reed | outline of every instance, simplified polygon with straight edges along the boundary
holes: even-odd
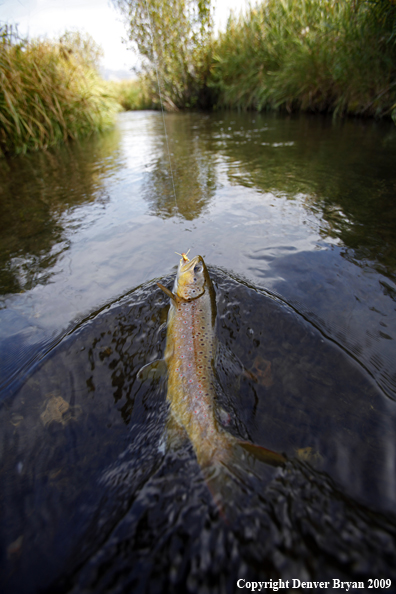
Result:
[[[225,32],[219,36],[213,49],[210,84],[217,93],[217,107],[229,107],[241,109],[283,109],[290,111],[298,109],[314,111],[380,116],[392,114],[396,118],[396,5],[389,0],[267,0],[249,9],[245,16],[231,17]]]
[[[72,50],[67,43],[37,40],[29,41],[19,39],[9,27],[5,26],[0,31],[0,154],[7,156],[25,152],[31,149],[45,148],[68,139],[76,139],[96,131],[100,131],[113,124],[115,115],[119,108],[106,83],[100,77],[92,62],[82,59],[81,54]]]

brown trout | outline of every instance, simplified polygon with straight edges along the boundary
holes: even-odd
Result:
[[[185,254],[182,254],[172,292],[158,282],[157,284],[171,299],[170,309],[168,315],[165,357],[168,378],[167,393],[173,425],[185,430],[194,448],[196,456],[212,494],[221,506],[222,493],[221,482],[224,477],[224,469],[232,468],[233,459],[237,459],[239,465],[247,458],[253,456],[268,464],[277,466],[285,462],[284,456],[248,442],[239,440],[227,432],[219,423],[215,415],[216,393],[216,376],[215,363],[217,344],[215,329],[216,311],[215,292],[207,269],[201,256],[196,256],[190,261]]]

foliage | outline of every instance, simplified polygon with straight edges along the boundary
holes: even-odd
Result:
[[[205,106],[208,101],[206,80],[208,76],[211,56],[210,47],[212,36],[212,18],[209,0],[113,0],[114,4],[122,11],[128,30],[128,37],[143,59],[142,77],[157,106],[160,107],[161,98],[165,108],[169,110],[185,107]],[[160,85],[162,98],[157,93]]]
[[[59,41],[62,51],[68,54],[73,54],[74,58],[85,66],[99,70],[100,64],[100,59],[104,56],[102,47],[88,34],[84,34],[79,31],[67,31],[59,37]]]
[[[125,80],[114,82],[112,81],[108,83],[109,91],[114,98],[124,111],[140,110],[147,109],[152,109],[154,106],[153,102],[146,88],[141,80],[135,79],[137,80]]]
[[[0,154],[9,155],[25,152],[29,149],[45,148],[69,137],[74,139],[105,128],[113,123],[118,106],[114,99],[109,93],[106,84],[100,77],[93,65],[98,55],[93,40],[84,45],[84,37],[66,34],[61,42],[54,42],[38,40],[29,41],[18,38],[14,31],[5,25],[0,30]]]
[[[366,0],[366,2],[371,3],[370,10],[372,17],[372,21],[379,26],[384,36],[383,42],[384,41],[388,43],[390,42],[394,44],[396,43],[396,4],[395,0]],[[361,3],[364,0],[360,0]]]
[[[261,109],[270,108],[300,109],[371,115],[389,114],[396,105],[396,48],[395,39],[396,5],[387,0],[267,0],[250,9],[244,18],[230,18],[226,32],[219,37],[214,50],[210,83],[218,92],[218,106]]]

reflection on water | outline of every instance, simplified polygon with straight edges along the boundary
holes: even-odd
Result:
[[[396,521],[390,510],[395,509],[394,468],[390,472],[389,459],[395,459],[395,409],[362,370],[343,351],[322,336],[318,330],[277,299],[212,268],[211,272],[218,298],[218,339],[248,367],[254,357],[269,361],[272,381],[256,382],[246,376],[235,391],[219,369],[219,381],[226,390],[219,403],[230,415],[229,431],[242,438],[286,453],[290,460],[284,469],[277,469],[268,483],[251,482],[244,501],[234,501],[235,520],[225,520],[210,497],[189,441],[164,442],[168,412],[164,383],[141,383],[136,376],[142,365],[164,353],[167,299],[153,281],[91,316],[54,350],[0,414],[3,467],[0,494],[1,503],[3,592],[114,592],[119,590],[167,591],[188,586],[190,592],[234,592],[236,579],[364,579],[373,574],[395,579]],[[315,466],[296,460],[295,450],[302,447],[313,447],[322,461]],[[162,280],[169,287],[171,275]]]
[[[225,184],[253,188],[275,207],[284,199],[296,202],[308,211],[302,224],[311,225],[329,245],[342,245],[344,256],[363,266],[368,259],[381,273],[394,279],[396,267],[396,212],[394,206],[396,175],[394,164],[396,131],[370,122],[345,122],[335,125],[330,119],[314,118],[283,119],[255,114],[227,114],[206,116],[190,114],[168,114],[166,118],[169,153],[160,114],[147,114],[147,122],[126,120],[121,128],[101,137],[0,163],[0,213],[1,229],[0,252],[0,289],[3,294],[31,289],[38,283],[46,284],[52,278],[55,264],[75,240],[74,235],[84,228],[94,208],[105,208],[117,192],[129,191],[136,209],[140,211],[142,198],[150,213],[160,218],[181,217],[188,221],[210,215],[208,208],[211,202],[221,202],[221,191]],[[139,181],[131,176],[122,187],[109,183],[116,172],[125,171],[125,163],[131,173],[139,172]],[[91,210],[78,212],[77,207],[91,203]],[[221,233],[228,233],[226,219]],[[174,195],[170,164],[172,168],[176,200]],[[249,193],[243,202],[249,203]]]
[[[180,216],[189,221],[205,214],[205,206],[214,198],[216,186],[216,159],[211,148],[212,140],[210,134],[202,132],[202,126],[210,126],[211,121],[209,116],[200,116],[199,125],[195,125],[195,118],[177,118],[167,117],[167,131],[168,141],[165,136],[162,121],[156,122],[155,131],[157,138],[156,157],[150,164],[144,190],[144,197],[150,207],[150,212],[162,218]]]
[[[135,591],[235,591],[236,578],[361,578],[394,576],[396,488],[395,450],[396,352],[396,212],[394,208],[396,133],[391,125],[313,117],[293,118],[252,114],[166,114],[169,154],[160,113],[141,112],[121,115],[117,129],[101,137],[0,163],[0,253],[1,273],[0,348],[1,570],[8,576],[5,592],[59,591],[88,592],[118,591],[126,586]],[[210,498],[189,443],[176,443],[167,451],[163,435],[168,413],[164,383],[143,384],[136,379],[137,370],[163,353],[167,300],[151,279],[160,278],[170,287],[179,251],[203,254],[217,286],[219,338],[251,370],[261,359],[267,365],[259,383],[231,377],[228,366],[217,369],[224,391],[219,403],[229,416],[229,431],[289,456],[288,465],[264,485],[258,482],[227,525]],[[295,449],[312,447],[322,464],[296,461]],[[177,200],[167,162],[171,160]]]
[[[266,127],[256,130],[254,123],[247,127],[242,117],[234,115],[232,125],[227,127],[227,121],[222,122],[218,136],[219,145],[232,161],[229,172],[231,178],[234,182],[299,201],[319,217],[320,233],[325,240],[336,240],[346,247],[346,253],[356,262],[370,260],[383,272],[394,277],[396,270],[396,213],[394,203],[396,188],[396,171],[394,166],[396,133],[395,129],[385,127],[381,134],[381,128],[371,122],[355,122],[347,121],[335,126],[331,119],[300,118],[296,120],[274,120]]]
[[[95,202],[95,208],[106,205],[109,198],[103,183],[119,166],[119,132],[115,130],[101,138],[91,138],[80,144],[66,145],[54,150],[42,151],[13,159],[0,161],[0,294],[4,294],[31,289],[39,283],[45,284],[51,280],[54,266],[70,247],[72,228],[86,225],[87,221],[80,221],[78,215],[73,221],[75,210],[85,204]],[[65,232],[65,214],[67,218],[68,233]]]

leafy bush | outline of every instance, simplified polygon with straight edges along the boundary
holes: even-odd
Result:
[[[114,4],[121,10],[127,27],[129,40],[138,51],[143,61],[142,66],[141,81],[157,107],[161,108],[161,104],[168,110],[190,107],[206,107],[210,105],[209,89],[206,83],[209,72],[211,56],[210,51],[213,25],[209,0],[113,0]]]
[[[124,111],[151,109],[155,107],[155,103],[141,80],[123,80],[118,82],[109,82],[108,85],[109,91]]]
[[[396,4],[387,0],[360,1],[344,0],[267,0],[250,9],[245,17],[230,18],[226,31],[217,40],[213,53],[210,84],[218,93],[217,106],[262,109],[268,108],[292,110],[297,109],[371,115],[386,115],[396,108]]]
[[[92,61],[82,49],[76,50],[76,35],[74,39],[74,47],[71,41],[73,37],[56,42],[38,40],[30,41],[19,39],[14,30],[4,25],[0,30],[0,150],[3,155],[11,155],[25,152],[29,149],[45,148],[58,142],[70,138],[74,139],[92,132],[102,130],[112,124],[119,107],[109,92],[107,85],[100,77]]]

